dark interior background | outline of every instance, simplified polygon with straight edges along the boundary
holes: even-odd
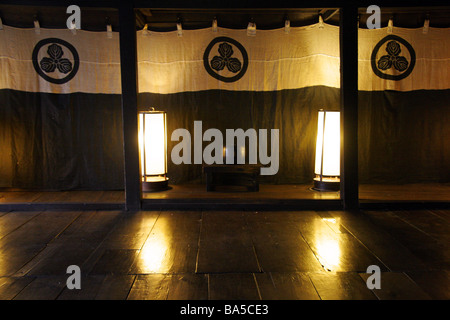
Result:
[[[269,92],[230,91],[214,90],[166,95],[150,94],[139,94],[139,105],[141,109],[151,106],[167,112],[168,132],[168,166],[169,176],[173,183],[196,182],[202,182],[202,165],[174,165],[170,159],[170,151],[179,141],[170,141],[171,132],[178,128],[187,128],[193,137],[195,120],[202,120],[203,132],[209,128],[217,128],[223,133],[225,145],[225,130],[242,128],[245,132],[248,128],[261,129],[267,129],[269,135],[271,129],[279,129],[279,170],[277,174],[272,176],[261,176],[261,182],[272,183],[310,183],[314,176],[315,144],[317,129],[317,115],[319,109],[339,110],[339,89],[320,86],[307,88]],[[210,142],[203,142],[203,150]],[[268,141],[270,145],[270,135]]]
[[[67,190],[76,189],[99,190],[124,189],[122,118],[120,95],[104,95],[76,93],[66,94],[30,93],[12,90],[0,90],[0,187],[46,190]]]
[[[107,190],[123,189],[123,149],[121,103],[121,95],[96,95],[77,93],[65,95],[20,92],[12,90],[0,90],[0,187],[48,190],[98,189]],[[313,175],[317,112],[320,108],[339,110],[339,88],[314,87],[276,92],[230,92],[217,90],[173,95],[140,94],[138,98],[141,110],[153,106],[168,112],[168,137],[175,128],[187,128],[192,134],[194,120],[203,120],[203,131],[210,127],[223,130],[230,128],[280,129],[280,168],[277,175],[263,177],[263,183],[311,183]],[[450,182],[450,153],[449,140],[450,90],[428,91],[409,92],[359,92],[359,171],[360,183]],[[143,9],[137,10],[137,29],[141,29],[146,23],[149,29],[159,31],[176,30],[176,21],[181,21],[186,29],[210,26],[214,16],[222,27],[245,28],[251,19],[262,29],[283,27],[285,18],[291,19],[291,26],[306,25],[317,22],[320,13],[327,23],[338,24],[339,12],[332,8],[296,10],[275,9],[270,11],[254,9],[242,10],[203,10]],[[38,18],[42,28],[65,28],[66,17],[65,8],[0,5],[0,16],[4,24],[19,27],[33,27],[33,19]],[[427,16],[431,27],[450,27],[450,8],[423,8],[390,8],[382,10],[382,27],[393,16],[395,26],[420,27]],[[106,23],[111,23],[114,31],[118,30],[118,18],[116,9],[98,8],[82,8],[82,29],[104,31]],[[170,152],[175,142],[169,142],[168,154],[169,174],[172,183],[202,182],[201,165],[173,165],[170,160]],[[367,16],[363,7],[360,11],[360,26],[364,27]]]

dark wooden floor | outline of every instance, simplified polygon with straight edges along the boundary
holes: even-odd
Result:
[[[236,200],[240,199],[257,200],[266,199],[289,200],[336,200],[340,199],[340,192],[319,192],[312,189],[312,185],[273,185],[261,184],[259,192],[241,192],[246,188],[234,187],[217,187],[217,191],[213,192],[207,192],[205,185],[199,184],[194,185],[173,185],[170,190],[162,192],[144,193],[142,198],[151,200],[190,199],[219,199]],[[388,185],[384,184],[363,184],[359,186],[359,199],[365,201],[412,201],[450,201],[450,184],[446,183],[418,183],[414,184],[405,184],[401,185],[397,184]]]
[[[337,210],[342,208],[342,203],[339,192],[320,192],[312,190],[311,185],[260,185],[260,192],[249,192],[238,187],[218,187],[217,191],[207,193],[205,185],[172,185],[170,189],[162,192],[142,193],[142,208],[148,210],[170,209],[181,210],[187,209],[222,210],[300,210],[311,209],[315,210],[332,209]],[[125,206],[124,191],[68,191],[52,192],[15,190],[11,191],[0,190],[0,211],[22,210],[21,211],[38,210],[123,210]],[[425,184],[389,185],[360,185],[359,192],[361,208],[398,208],[408,204],[413,206],[427,204],[427,207],[444,208],[450,205],[450,184],[438,183],[429,183]]]
[[[352,299],[450,299],[450,231],[450,210],[414,210],[410,211],[364,211],[353,213],[342,211],[263,211],[141,211],[133,213],[118,211],[16,211],[0,213],[0,300],[46,299],[115,299],[119,300],[224,299],[303,299],[307,300]],[[66,286],[68,265],[78,265],[81,269],[81,290],[69,290]],[[368,265],[378,265],[381,269],[381,289],[368,289],[366,285]]]
[[[123,206],[125,199],[124,191],[36,191],[15,190],[11,191],[0,191],[0,209],[2,206],[15,205],[26,205],[30,206],[34,205],[57,204],[73,205],[80,204],[95,204],[105,206],[110,205],[114,205],[118,207]]]

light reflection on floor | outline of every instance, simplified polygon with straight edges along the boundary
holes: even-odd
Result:
[[[158,222],[158,230],[151,232],[139,254],[136,264],[139,270],[143,272],[154,273],[166,272],[170,254],[169,250],[170,233],[171,231],[165,219],[159,217]]]
[[[448,256],[445,250],[448,239],[448,210],[418,211],[380,211],[357,214],[343,211],[261,212],[231,211],[188,211],[88,212],[0,213],[0,299],[132,299],[252,299],[366,299],[431,298],[448,299]],[[82,291],[68,290],[65,285],[68,264],[80,265],[83,274]],[[380,266],[382,289],[375,292],[366,286],[367,268],[371,265]]]
[[[165,268],[164,263],[168,260],[165,257],[167,253],[168,248],[166,243],[163,238],[153,239],[146,244],[146,246],[142,249],[138,263],[141,270],[146,270],[146,272],[156,273],[163,272]]]
[[[330,228],[325,222],[336,224],[337,223],[336,219],[332,218],[324,218],[320,220],[318,218],[314,224],[315,232],[315,244],[317,257],[326,270],[330,271],[334,271],[338,269],[340,265],[341,259],[341,249],[338,235],[337,237],[330,233]]]

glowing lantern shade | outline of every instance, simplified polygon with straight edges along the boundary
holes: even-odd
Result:
[[[318,127],[316,145],[315,168],[314,189],[321,191],[337,191],[340,187],[340,126],[340,112],[336,111],[328,111],[320,110],[318,114]]]
[[[142,185],[142,191],[154,191],[168,189],[167,166],[167,145],[166,122],[166,112],[160,111],[155,111],[152,107],[152,111],[143,111],[139,112],[138,123],[139,132],[138,135],[140,158]]]

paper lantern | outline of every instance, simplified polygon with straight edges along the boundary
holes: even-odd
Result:
[[[340,188],[340,112],[336,111],[328,111],[320,110],[318,114],[318,127],[316,144],[315,167],[314,189],[321,191],[338,191]]]
[[[142,187],[142,191],[154,191],[163,190],[168,188],[167,167],[167,145],[166,112],[162,111],[155,111],[152,107],[152,111],[143,111],[139,112],[138,123],[139,132],[138,136],[139,142],[140,164],[141,169]]]

